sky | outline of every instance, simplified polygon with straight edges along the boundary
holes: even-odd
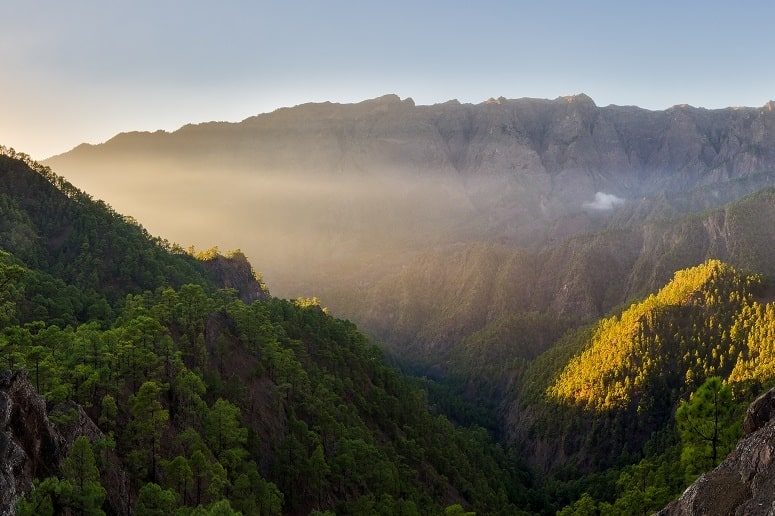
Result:
[[[312,101],[353,102],[393,92],[423,105],[456,98],[463,102],[480,102],[490,97],[554,97],[585,92],[600,105],[616,104],[661,109],[680,103],[711,108],[746,105],[759,106],[775,97],[775,69],[773,65],[775,1],[593,1],[368,1],[276,1],[70,0],[66,1],[0,0],[0,143],[43,159],[85,142],[99,143],[119,132],[133,130],[173,130],[187,123],[217,120],[238,121],[261,112]]]

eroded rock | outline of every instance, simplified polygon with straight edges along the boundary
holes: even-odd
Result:
[[[701,476],[685,490],[681,496],[658,513],[661,516],[678,516],[693,515],[724,516],[731,515],[742,516],[775,515],[775,388],[758,398],[749,408],[743,425],[745,436],[723,462],[715,469]]]
[[[58,405],[49,413],[45,399],[39,395],[24,372],[13,372],[0,372],[0,516],[14,515],[16,503],[31,489],[34,479],[57,475],[60,467],[74,441],[84,435],[93,443],[106,437],[80,406],[71,402]],[[107,500],[113,514],[129,514],[129,487],[128,478],[116,456],[109,450],[101,454],[102,467],[102,482],[107,492]],[[58,415],[59,424],[55,424],[49,416]]]

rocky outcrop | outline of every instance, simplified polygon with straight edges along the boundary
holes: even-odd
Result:
[[[6,371],[0,373],[0,515],[13,515],[16,502],[30,490],[34,479],[55,475],[73,443],[79,436],[85,436],[93,442],[103,439],[104,435],[79,405],[72,403],[59,404],[48,413],[45,400],[39,395],[23,372],[13,373]],[[127,474],[121,469],[117,457],[108,451],[103,454],[102,481],[108,495],[107,500],[114,514],[129,514],[129,486]],[[57,424],[48,417],[55,414],[61,417],[53,418],[62,422]]]
[[[771,515],[775,513],[775,421],[775,388],[761,396],[750,405],[743,425],[744,435],[733,452],[715,469],[701,476],[675,501],[657,514],[662,516],[716,515],[720,516],[735,515],[742,516]]]
[[[0,514],[4,515],[13,514],[16,503],[31,487],[34,479],[49,476],[56,473],[63,457],[64,441],[48,418],[45,401],[35,390],[24,374],[4,372],[0,374]]]
[[[248,303],[258,300],[265,300],[269,298],[269,293],[265,286],[255,272],[247,258],[242,252],[236,251],[226,256],[218,254],[201,262],[210,277],[219,287],[236,290],[241,300]]]

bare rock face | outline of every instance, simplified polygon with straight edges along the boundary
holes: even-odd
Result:
[[[744,435],[749,435],[755,432],[765,426],[775,418],[775,388],[762,395],[753,402],[747,410],[743,425],[743,431]]]
[[[749,407],[743,426],[745,436],[738,444],[735,450],[715,469],[703,475],[687,488],[681,497],[659,512],[660,516],[711,515],[775,515],[775,433],[775,388],[761,396]]]
[[[14,515],[16,503],[30,490],[34,479],[56,475],[63,460],[76,438],[84,436],[93,442],[103,439],[104,435],[79,405],[72,403],[60,404],[51,411],[51,415],[68,413],[67,422],[56,425],[49,418],[45,400],[39,395],[23,372],[13,373],[7,371],[0,373],[0,515]],[[107,499],[114,514],[129,514],[128,478],[114,454],[106,451],[101,458],[103,462],[102,482],[107,491]]]
[[[56,473],[62,457],[63,442],[61,437],[48,419],[45,401],[35,390],[24,374],[0,373],[0,514],[4,515],[13,514],[16,503],[31,487],[34,478],[49,476]]]
[[[203,260],[204,268],[216,284],[224,288],[235,289],[242,301],[249,303],[259,299],[264,300],[269,299],[269,293],[261,281],[256,275],[246,256],[241,252],[236,252],[228,256],[217,255],[211,259]]]

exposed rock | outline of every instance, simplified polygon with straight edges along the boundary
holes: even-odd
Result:
[[[705,515],[739,515],[775,515],[775,419],[775,388],[754,401],[748,410],[743,427],[746,435],[724,461],[715,469],[703,475],[687,488],[680,498],[670,504],[657,514],[664,516]]]
[[[241,300],[248,303],[260,299],[264,300],[269,298],[269,293],[263,283],[257,276],[246,256],[241,252],[237,251],[227,256],[218,255],[202,262],[207,272],[216,283],[224,288],[231,288],[236,290]]]
[[[51,414],[57,414],[62,422],[57,425],[50,420],[45,401],[36,391],[23,372],[5,372],[0,373],[0,515],[12,515],[17,501],[28,492],[34,479],[56,475],[73,442],[80,436],[85,436],[92,442],[103,439],[104,435],[79,405],[72,403],[61,404],[53,409]],[[102,482],[107,492],[107,499],[113,514],[129,514],[128,478],[112,452],[105,452],[101,460],[108,465],[102,468]]]
[[[48,419],[45,401],[34,389],[25,374],[4,372],[0,374],[0,514],[5,515],[13,514],[16,503],[31,488],[33,479],[52,475],[56,473],[63,455],[63,439]]]
[[[746,436],[755,432],[766,425],[775,418],[775,388],[758,397],[748,408],[746,414],[742,427],[743,432]]]

